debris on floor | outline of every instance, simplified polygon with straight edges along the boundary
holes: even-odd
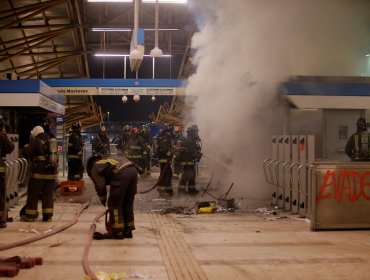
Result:
[[[95,276],[100,280],[119,280],[136,279],[153,280],[153,278],[149,276],[142,275],[138,273],[137,273],[130,275],[126,273],[120,272],[113,272],[109,273],[101,271],[99,271],[95,273]],[[86,277],[85,279],[87,280],[88,279],[90,280],[90,277]]]
[[[206,201],[196,202],[196,206],[198,210],[198,213],[208,213],[223,212],[227,211],[231,212],[235,211],[236,207],[235,199],[221,199],[221,198],[216,201]]]
[[[178,214],[191,215],[196,214],[196,209],[195,211],[194,207],[177,206],[175,207],[167,207],[161,210],[160,209],[160,213],[165,214],[173,213]]]

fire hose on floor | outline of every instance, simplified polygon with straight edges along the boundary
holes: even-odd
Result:
[[[87,203],[81,206],[81,207],[76,213],[73,220],[70,222],[66,224],[59,227],[57,227],[47,232],[45,232],[37,236],[32,237],[27,239],[11,243],[5,244],[0,245],[0,251],[2,251],[27,244],[46,238],[62,231],[70,227],[78,222],[78,219],[81,214],[84,210],[88,208],[89,204]]]
[[[98,279],[93,271],[91,270],[88,259],[89,251],[92,244],[93,239],[93,235],[96,229],[96,224],[101,217],[105,215],[107,211],[105,210],[99,214],[95,217],[93,222],[90,226],[90,230],[88,236],[88,240],[85,247],[83,254],[83,267],[86,274],[91,280],[98,280]]]

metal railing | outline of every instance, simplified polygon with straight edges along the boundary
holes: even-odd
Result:
[[[265,159],[263,163],[263,168],[265,180],[272,188],[272,205],[274,205],[285,210],[290,211],[294,214],[298,214],[302,217],[307,217],[310,211],[310,187],[312,175],[312,164],[303,164],[295,162],[294,163],[271,159]]]
[[[6,168],[6,174],[5,178],[6,190],[5,194],[6,198],[6,209],[12,207],[18,203],[19,195],[19,185],[23,183],[25,180],[27,172],[28,164],[27,160],[24,158],[19,158],[9,161],[5,162]]]

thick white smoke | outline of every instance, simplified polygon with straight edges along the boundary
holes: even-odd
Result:
[[[369,45],[370,1],[364,0],[203,0],[193,2],[192,9],[199,21],[199,32],[193,37],[192,44],[195,54],[196,73],[189,78],[186,94],[197,97],[192,103],[194,107],[191,117],[199,127],[205,153],[229,166],[228,170],[222,175],[226,183],[235,182],[232,194],[236,196],[259,198],[267,198],[271,195],[269,187],[265,182],[262,167],[263,160],[271,157],[271,136],[276,133],[283,133],[282,109],[283,105],[277,100],[277,84],[292,75],[361,76],[365,66],[365,52]]]

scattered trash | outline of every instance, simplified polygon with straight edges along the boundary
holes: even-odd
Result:
[[[196,214],[196,213],[193,207],[189,208],[189,207],[182,206],[179,206],[175,207],[168,207],[161,210],[160,212],[163,214],[173,213],[178,214],[191,215]]]
[[[256,209],[256,211],[264,214],[265,215],[278,215],[278,212],[274,210],[267,210],[267,208],[260,208]]]
[[[41,233],[35,229],[29,229],[25,230],[23,229],[19,229],[20,232],[33,233],[35,233],[41,235]]]
[[[126,273],[120,272],[111,272],[109,273],[101,271],[99,271],[95,273],[95,276],[100,280],[115,280],[134,279],[152,280],[154,279],[150,276],[147,276],[143,275],[140,273],[135,273],[130,275]],[[90,280],[90,277],[86,275],[85,280]]]

